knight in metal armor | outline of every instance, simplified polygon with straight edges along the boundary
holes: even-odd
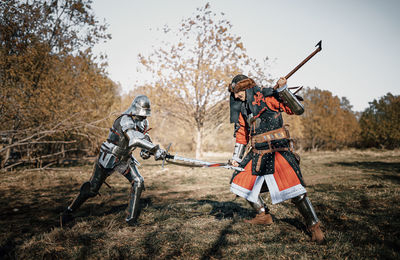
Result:
[[[242,167],[246,170],[240,172],[236,171],[233,175],[231,182],[231,192],[246,199],[257,212],[256,218],[244,221],[248,223],[270,225],[273,221],[268,208],[260,195],[261,192],[269,191],[273,204],[287,200],[291,200],[304,218],[306,225],[312,236],[312,241],[320,242],[324,241],[324,235],[320,228],[320,222],[308,197],[299,164],[300,159],[293,149],[293,143],[286,125],[283,125],[282,113],[301,115],[304,111],[304,107],[299,101],[300,97],[293,94],[287,87],[285,78],[280,78],[276,88],[261,88],[250,78],[244,75],[236,75],[229,86],[230,98],[230,119],[235,127],[234,134],[236,141],[232,162],[234,166]]]
[[[138,161],[133,156],[131,152],[137,148],[141,148],[140,156],[144,159],[148,159],[153,154],[156,160],[161,160],[165,158],[166,152],[157,145],[153,144],[147,132],[149,130],[147,117],[151,116],[150,101],[146,95],[139,95],[133,101],[129,108],[116,119],[110,129],[108,137],[106,141],[102,143],[99,155],[95,163],[94,170],[89,181],[84,183],[80,188],[80,192],[68,207],[61,215],[61,225],[65,224],[73,219],[73,213],[88,199],[97,195],[100,188],[105,181],[107,177],[116,171],[122,174],[131,184],[130,197],[127,210],[128,215],[125,221],[131,225],[136,223],[139,207],[139,201],[141,194],[144,189],[144,180],[137,168]]]

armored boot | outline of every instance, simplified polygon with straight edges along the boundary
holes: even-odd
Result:
[[[306,225],[308,230],[311,234],[312,236],[311,241],[314,241],[318,243],[322,243],[324,240],[324,235],[320,228],[320,222],[311,203],[306,194],[304,194],[297,197],[293,198],[292,202],[293,202],[305,220]]]
[[[74,220],[74,218],[72,214],[72,212],[69,208],[69,207],[61,213],[60,218],[60,227],[62,228]]]
[[[132,226],[137,224],[137,219],[139,211],[140,206],[139,203],[142,191],[143,191],[144,187],[144,180],[143,178],[138,171],[135,165],[131,163],[129,172],[125,177],[129,180],[130,180],[132,184],[132,187],[130,193],[130,198],[127,210],[128,215],[126,219],[127,223]]]
[[[73,214],[88,198],[93,197],[96,195],[91,193],[91,186],[90,182],[86,182],[84,183],[83,183],[80,189],[80,192],[72,202],[62,214],[61,213],[60,220],[60,226],[62,227],[74,220]]]
[[[101,186],[104,182],[108,175],[106,170],[105,170],[100,166],[96,163],[91,179],[87,182],[83,183],[80,189],[80,192],[64,212],[60,215],[60,223],[61,227],[62,227],[74,220],[73,214],[86,200],[97,195],[99,190]]]
[[[273,224],[272,216],[269,214],[269,210],[268,208],[262,199],[261,195],[260,197],[259,195],[257,203],[255,203],[248,201],[249,203],[257,212],[258,213],[255,218],[248,220],[244,220],[245,223],[254,224],[266,225],[270,225]]]

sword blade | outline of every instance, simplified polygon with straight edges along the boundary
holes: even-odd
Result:
[[[240,167],[236,167],[232,165],[225,163],[216,163],[204,161],[196,159],[189,158],[183,157],[176,155],[167,155],[166,159],[167,161],[168,162],[185,166],[209,167],[220,167],[228,169],[232,169],[238,171],[244,171],[244,169]]]
[[[214,164],[208,165],[205,167],[220,167],[228,169],[232,169],[236,171],[244,171],[244,168],[240,167],[237,167],[230,164],[224,163],[216,163]]]
[[[179,161],[186,162],[192,164],[197,164],[202,166],[214,164],[215,163],[212,163],[200,160],[189,158],[183,157],[176,155],[174,155],[173,158],[174,161]]]

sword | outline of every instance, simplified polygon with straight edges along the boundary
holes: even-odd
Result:
[[[168,151],[171,145],[170,143],[166,151],[167,153],[163,161],[162,166],[164,166],[164,162],[166,161],[169,163],[183,166],[198,167],[220,167],[228,169],[230,169],[238,171],[243,171],[245,170],[241,167],[237,167],[232,165],[228,163],[217,163],[204,161],[190,158],[188,158],[176,155],[171,155]]]
[[[167,154],[166,157],[166,161],[169,163],[175,164],[183,166],[200,167],[220,167],[228,169],[230,169],[238,171],[244,171],[244,169],[240,167],[237,167],[227,163],[217,163],[204,161],[190,158],[183,157],[176,155]]]

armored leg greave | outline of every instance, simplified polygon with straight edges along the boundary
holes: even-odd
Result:
[[[309,199],[306,194],[303,194],[299,196],[292,199],[292,201],[298,209],[300,213],[303,217],[305,219],[306,225],[307,227],[311,227],[319,222],[319,220],[313,207]]]
[[[269,210],[267,206],[263,200],[260,194],[256,203],[248,201],[251,206],[259,213],[265,212],[267,215],[269,212]]]
[[[108,176],[108,172],[104,169],[96,162],[94,170],[90,180],[87,182],[83,183],[83,184],[80,189],[80,193],[78,195],[74,200],[69,206],[67,211],[73,212],[79,208],[86,200],[97,195],[100,188],[103,183]]]
[[[126,219],[126,222],[131,225],[135,223],[138,215],[139,207],[139,202],[142,191],[144,187],[144,180],[142,176],[140,174],[135,164],[131,163],[129,166],[129,172],[123,175],[131,182],[132,185],[130,193],[130,199],[128,205],[127,211],[128,215]]]

